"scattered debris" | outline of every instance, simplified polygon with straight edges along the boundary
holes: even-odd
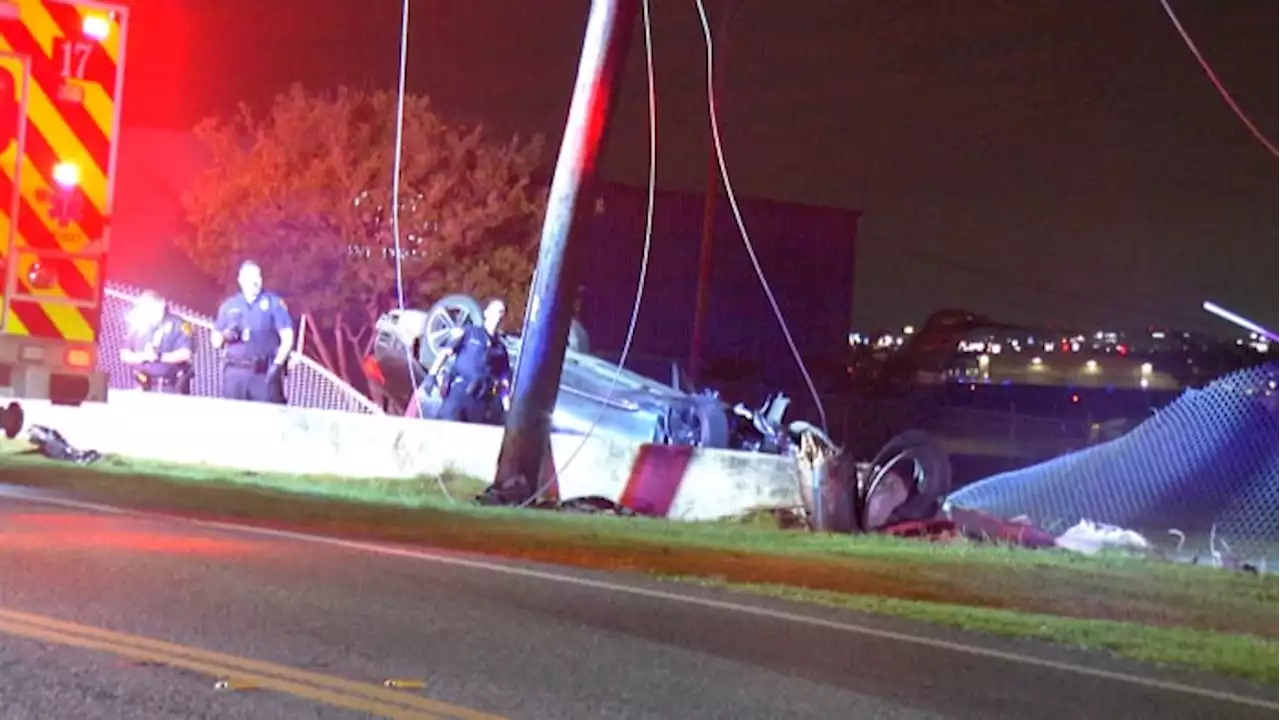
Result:
[[[829,532],[856,532],[856,501],[853,496],[859,475],[865,474],[845,453],[816,428],[807,428],[801,431],[795,458],[797,464],[799,491],[802,503],[804,524],[811,530]]]
[[[384,687],[395,689],[425,689],[427,685],[426,681],[422,680],[408,679],[388,679],[383,682]]]
[[[946,515],[955,526],[958,535],[974,540],[1031,549],[1051,548],[1055,546],[1056,536],[1030,523],[1024,518],[1008,519],[973,510],[952,507],[946,511]]]
[[[102,458],[102,454],[94,450],[82,450],[74,447],[56,430],[40,425],[32,425],[27,432],[28,440],[39,454],[52,459],[70,462],[81,465],[87,465],[96,462]]]
[[[635,517],[642,514],[607,498],[600,496],[583,496],[558,501],[552,500],[542,501],[531,506],[535,509],[551,510],[583,514],[601,514],[628,517]]]
[[[1113,525],[1086,520],[1082,520],[1055,538],[1054,543],[1057,547],[1090,555],[1094,555],[1105,550],[1126,550],[1144,554],[1152,551],[1152,544],[1139,533]]]
[[[259,685],[251,681],[243,680],[228,679],[215,682],[213,689],[223,691],[239,691],[260,689]]]
[[[829,532],[877,532],[894,525],[930,520],[938,516],[940,498],[949,489],[951,474],[949,459],[933,437],[923,432],[909,431],[894,437],[879,451],[871,462],[859,462],[846,450],[838,447],[816,429],[800,430],[796,458],[800,493],[808,525],[813,530]]]

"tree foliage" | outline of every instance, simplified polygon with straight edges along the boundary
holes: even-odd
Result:
[[[241,260],[253,258],[263,266],[268,287],[283,295],[321,328],[365,337],[378,315],[398,304],[397,268],[391,206],[397,100],[394,92],[341,89],[327,93],[311,93],[297,86],[278,96],[265,114],[243,107],[233,117],[206,119],[194,130],[210,152],[211,162],[183,198],[193,232],[179,243],[199,268],[216,277],[229,277]],[[530,180],[541,156],[542,138],[514,138],[501,142],[489,137],[481,126],[447,122],[433,112],[427,97],[409,96],[405,102],[399,205],[400,262],[406,306],[423,306],[448,293],[497,294],[507,299],[512,323],[521,321],[546,192]]]

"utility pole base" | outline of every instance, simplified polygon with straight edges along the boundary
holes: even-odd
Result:
[[[543,488],[554,483],[554,467],[546,474],[551,459],[550,438],[551,417],[557,401],[577,288],[571,244],[580,233],[584,196],[590,190],[629,47],[630,38],[640,7],[640,0],[592,0],[566,127],[548,197],[537,264],[530,290],[510,406],[491,495],[493,500],[507,504],[530,505]]]

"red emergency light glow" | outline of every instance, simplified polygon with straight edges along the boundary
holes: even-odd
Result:
[[[59,162],[53,169],[52,175],[55,182],[61,187],[65,189],[73,188],[77,186],[80,178],[80,171],[76,164],[68,162]]]
[[[71,348],[66,351],[64,361],[68,367],[80,369],[87,369],[93,366],[93,359],[91,351],[83,348]]]
[[[84,36],[98,41],[102,41],[106,39],[110,32],[110,21],[105,17],[98,15],[87,15],[82,22],[82,32]]]

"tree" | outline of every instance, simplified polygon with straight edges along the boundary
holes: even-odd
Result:
[[[348,356],[364,357],[372,346],[376,317],[399,304],[391,204],[397,96],[392,92],[340,89],[327,93],[311,93],[296,85],[276,98],[268,112],[259,115],[243,105],[233,117],[206,119],[194,131],[210,152],[211,163],[182,198],[193,232],[178,243],[201,270],[215,277],[229,277],[243,259],[254,258],[264,267],[269,286],[284,296],[328,342],[310,344],[325,365],[349,382]],[[530,179],[541,157],[542,137],[494,142],[481,126],[447,122],[434,113],[426,96],[406,97],[399,214],[403,290],[406,306],[423,306],[446,294],[502,295],[507,301],[513,326],[522,321],[546,193]]]

